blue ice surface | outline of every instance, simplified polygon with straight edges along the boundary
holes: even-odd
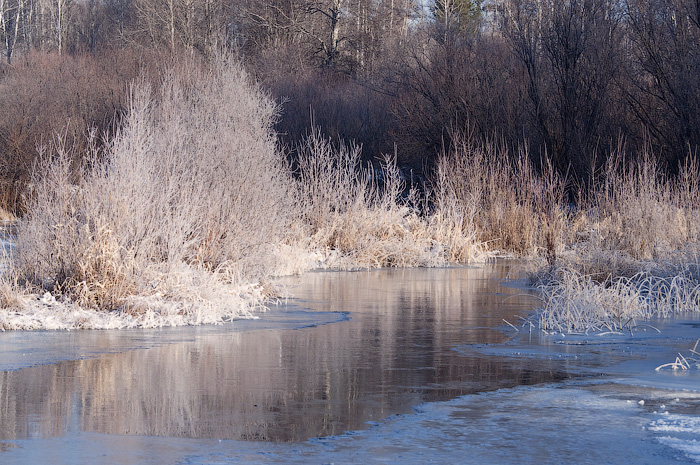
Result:
[[[664,327],[664,335],[652,333],[635,336],[551,336],[548,344],[529,345],[521,340],[510,345],[479,346],[471,349],[499,356],[552,358],[561,355],[581,365],[583,377],[562,383],[511,388],[460,397],[450,401],[421,404],[412,414],[396,415],[369,425],[369,429],[295,443],[281,443],[140,436],[121,436],[81,432],[76,411],[61,438],[40,438],[0,442],[0,463],[107,464],[205,464],[310,463],[327,464],[386,463],[539,464],[543,463],[610,464],[661,464],[700,463],[700,370],[684,372],[656,371],[654,367],[678,350],[687,347],[696,329],[693,322],[675,322]],[[610,375],[596,376],[586,373],[587,361],[601,351],[611,358]],[[615,356],[632,350],[637,356]]]
[[[0,463],[164,464],[316,463],[321,464],[396,463],[531,464],[554,463],[601,464],[659,464],[700,463],[700,453],[697,446],[698,429],[674,433],[671,427],[664,429],[660,420],[678,421],[678,414],[664,416],[664,412],[651,411],[636,398],[626,399],[615,394],[614,389],[596,390],[586,383],[569,382],[564,384],[513,388],[462,397],[446,402],[424,404],[416,409],[414,414],[392,416],[367,430],[297,443],[273,443],[108,435],[69,432],[62,438],[11,441],[0,445]]]

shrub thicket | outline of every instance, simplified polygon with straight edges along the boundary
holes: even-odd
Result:
[[[2,277],[2,307],[17,309],[15,317],[2,313],[2,328],[145,326],[210,322],[244,314],[265,297],[266,288],[259,286],[276,273],[307,269],[317,265],[306,258],[319,258],[322,265],[347,268],[430,265],[479,260],[484,257],[471,217],[464,217],[455,195],[443,190],[433,209],[419,211],[420,200],[415,192],[404,198],[404,185],[394,159],[386,158],[380,170],[361,164],[360,147],[332,142],[315,129],[297,150],[297,175],[296,180],[271,129],[279,112],[276,103],[251,80],[237,60],[221,56],[205,67],[189,62],[169,69],[158,86],[142,80],[131,87],[128,111],[115,135],[102,145],[92,143],[85,149],[60,137],[41,151],[26,199],[27,213],[18,221],[16,248]],[[105,321],[83,313],[85,308],[116,312]],[[40,299],[26,300],[27,293],[44,294]],[[56,322],[62,311],[66,319]]]
[[[205,71],[191,64],[172,69],[155,91],[143,82],[132,87],[128,114],[123,125],[102,151],[93,146],[86,155],[77,154],[60,139],[43,153],[33,180],[27,214],[18,222],[17,251],[7,278],[66,297],[82,306],[107,310],[120,309],[139,313],[152,302],[141,298],[180,302],[173,311],[180,313],[189,311],[184,302],[211,303],[202,288],[255,281],[267,275],[274,264],[274,248],[281,242],[293,212],[294,198],[290,173],[271,128],[278,112],[275,103],[250,80],[237,61],[223,57]]]

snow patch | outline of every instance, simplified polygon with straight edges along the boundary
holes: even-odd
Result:
[[[260,285],[249,284],[228,287],[224,293],[223,287],[205,295],[200,295],[186,300],[176,299],[158,293],[147,296],[136,296],[129,298],[124,310],[102,311],[82,308],[71,301],[59,301],[48,292],[42,295],[33,294],[17,296],[18,304],[11,308],[0,308],[0,331],[11,330],[51,330],[156,328],[208,324],[218,324],[235,319],[257,319],[253,312],[267,310],[262,304],[265,300],[265,290]],[[138,308],[138,311],[129,311],[128,308]]]
[[[694,462],[700,463],[700,441],[694,440],[686,440],[674,437],[660,437],[658,442],[666,446],[681,452],[685,457]]]
[[[700,417],[693,417],[685,415],[671,414],[654,421],[649,425],[648,429],[652,431],[663,432],[671,432],[690,433],[698,435],[700,438]]]
[[[660,418],[651,422],[647,429],[654,432],[667,434],[657,438],[658,442],[680,453],[686,458],[700,464],[700,417],[677,414],[666,414]]]

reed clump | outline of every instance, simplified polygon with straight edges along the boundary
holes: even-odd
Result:
[[[700,369],[700,352],[699,348],[700,342],[699,338],[695,343],[693,349],[689,350],[691,355],[684,355],[679,352],[674,362],[667,363],[656,367],[655,371],[660,371],[666,369],[686,371],[694,368],[696,369]]]
[[[391,266],[434,266],[448,263],[480,261],[485,258],[483,245],[477,240],[471,217],[453,218],[454,211],[448,210],[445,195],[433,210],[420,209],[428,203],[413,190],[405,196],[405,186],[394,157],[385,157],[378,167],[362,166],[360,147],[340,141],[337,145],[322,136],[318,130],[313,130],[298,148],[299,186],[302,221],[306,228],[302,232],[310,238],[310,248],[319,250],[336,252],[325,265],[333,267],[354,268],[373,268]]]
[[[464,136],[460,136],[449,153],[440,158],[437,168],[437,180],[438,204],[448,204],[459,209],[454,216],[468,218],[474,223],[474,229],[478,240],[487,244],[490,250],[520,256],[534,257],[543,256],[552,262],[570,239],[568,235],[569,215],[564,204],[565,180],[555,173],[551,165],[546,163],[540,175],[535,169],[526,152],[511,155],[507,149],[493,142],[477,143]]]
[[[602,282],[596,281],[591,275],[583,275],[572,269],[563,269],[558,272],[558,278],[541,288],[544,305],[537,314],[540,328],[544,330],[565,333],[579,333],[593,331],[617,332],[635,327],[639,321],[655,318],[663,318],[688,312],[700,312],[700,281],[688,272],[668,277],[642,272],[630,277],[609,277]]]
[[[690,156],[679,168],[679,173],[673,177],[666,176],[650,153],[645,152],[634,162],[625,165],[623,155],[617,153],[608,158],[603,171],[603,179],[595,186],[591,198],[583,207],[590,217],[590,244],[598,249],[622,251],[637,260],[667,260],[670,254],[700,242],[700,172],[697,159]]]

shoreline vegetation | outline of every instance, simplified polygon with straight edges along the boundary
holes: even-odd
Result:
[[[420,211],[416,202],[425,202],[414,192],[403,198],[404,185],[394,159],[387,157],[379,171],[362,165],[360,147],[327,139],[314,129],[299,148],[294,169],[279,146],[273,128],[279,109],[271,97],[252,81],[238,60],[221,55],[207,69],[190,63],[168,69],[157,87],[140,81],[131,87],[129,108],[120,128],[104,144],[90,143],[86,153],[78,152],[59,137],[42,151],[25,197],[26,213],[17,221],[15,245],[4,259],[8,266],[0,278],[0,329],[29,329],[149,327],[220,322],[229,319],[253,316],[251,312],[264,308],[265,299],[272,298],[269,282],[275,276],[299,272],[319,266],[334,268],[373,268],[389,266],[431,266],[484,260],[485,253],[468,215],[448,188],[436,194],[431,212]]]
[[[429,180],[410,182],[397,166],[396,156],[386,156],[377,164],[364,164],[361,146],[327,137],[315,126],[290,154],[282,148],[274,129],[282,110],[236,59],[219,53],[207,66],[188,61],[168,68],[159,80],[136,80],[129,89],[128,108],[116,129],[103,135],[92,133],[85,145],[72,145],[60,135],[42,148],[25,193],[13,244],[3,246],[5,267],[0,277],[0,329],[142,328],[210,323],[254,316],[274,296],[273,278],[317,268],[358,269],[478,263],[502,254],[529,258],[544,302],[536,317],[540,329],[553,332],[624,331],[646,319],[700,311],[700,169],[691,153],[672,177],[659,167],[650,151],[630,156],[622,143],[592,180],[576,189],[545,160],[537,168],[526,150],[516,153],[495,141],[479,142],[467,132],[457,136],[438,160]]]

